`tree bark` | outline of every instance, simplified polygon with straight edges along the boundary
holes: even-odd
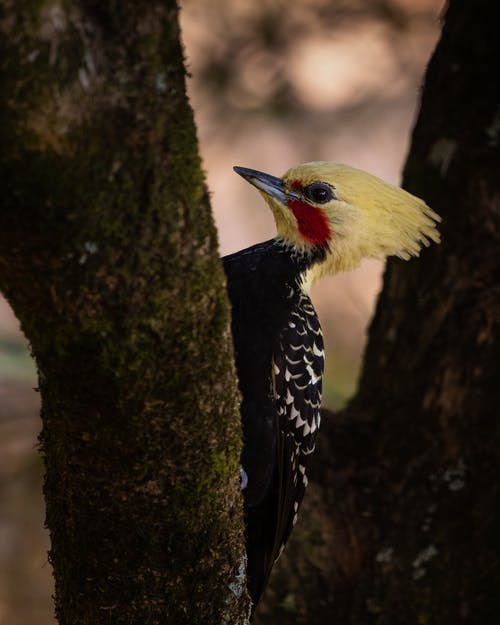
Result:
[[[237,389],[229,328],[229,311],[206,188],[201,168],[192,114],[186,98],[175,1],[153,3],[41,0],[36,2],[3,0],[0,6],[0,49],[1,139],[0,286],[20,320],[38,366],[43,425],[41,445],[46,465],[45,493],[52,546],[50,554],[56,582],[56,612],[60,625],[244,623],[249,600],[244,589],[244,551],[238,471],[241,442]]]
[[[500,355],[498,350],[500,309],[498,269],[500,190],[500,42],[496,1],[451,0],[446,15],[442,36],[428,67],[419,115],[404,175],[404,187],[423,198],[443,217],[442,244],[425,251],[420,259],[409,262],[389,260],[383,289],[371,328],[358,395],[343,413],[325,418],[305,508],[285,555],[272,580],[272,588],[255,624],[408,625],[415,622],[422,625],[497,624],[500,612],[500,460],[499,393]]]

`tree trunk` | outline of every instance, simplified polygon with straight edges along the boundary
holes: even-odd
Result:
[[[500,195],[500,45],[497,1],[451,0],[446,16],[442,37],[428,68],[422,102],[404,177],[404,187],[423,198],[443,217],[442,244],[425,251],[420,259],[407,263],[395,259],[388,262],[383,290],[372,326],[358,394],[345,412],[328,417],[321,433],[312,486],[306,497],[305,510],[281,564],[272,580],[272,589],[256,623],[362,625],[445,625],[498,623],[500,611],[500,429],[498,421],[500,360],[498,345],[500,309],[498,270]]]
[[[244,623],[249,603],[244,587],[244,551],[239,487],[240,425],[227,300],[191,112],[185,94],[184,73],[175,1],[131,2],[1,0],[0,8],[1,180],[0,245],[0,286],[20,320],[39,368],[43,426],[41,443],[46,465],[45,493],[52,546],[50,555],[56,582],[56,612],[60,625]]]

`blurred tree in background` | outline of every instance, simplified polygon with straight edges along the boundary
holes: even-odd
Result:
[[[402,83],[420,75],[414,61],[414,43],[422,30],[427,31],[440,5],[434,1],[406,2],[399,0],[303,0],[292,5],[284,0],[263,0],[256,2],[221,0],[215,5],[207,0],[184,2],[190,24],[197,32],[194,66],[197,86],[208,96],[206,105],[211,115],[223,117],[231,133],[243,122],[248,123],[249,114],[283,124],[289,133],[291,121],[304,125],[312,141],[320,145],[323,138],[313,136],[325,121],[317,114],[322,108],[330,126],[344,115],[352,116],[358,108],[373,106],[373,97],[386,104],[395,94],[399,85],[384,84],[388,64],[397,67],[398,80]],[[351,56],[363,67],[352,69]]]

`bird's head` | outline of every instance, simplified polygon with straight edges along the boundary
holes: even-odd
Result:
[[[330,162],[309,162],[290,169],[281,179],[258,171],[236,166],[235,171],[260,190],[273,213],[276,222],[278,238],[284,243],[307,253],[321,248],[325,249],[324,260],[315,266],[314,277],[355,268],[363,257],[378,258],[394,255],[404,259],[418,255],[422,245],[428,246],[430,241],[439,242],[439,235],[435,224],[440,221],[439,216],[426,205],[424,201],[397,187],[391,185],[372,175],[349,166]]]

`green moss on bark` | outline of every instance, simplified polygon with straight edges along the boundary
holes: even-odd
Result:
[[[43,425],[41,440],[47,469],[45,488],[56,588],[56,610],[61,625],[112,623],[242,623],[247,612],[247,596],[235,596],[229,587],[238,573],[243,553],[241,506],[238,484],[240,429],[227,300],[191,113],[186,98],[175,2],[154,3],[144,7],[134,3],[48,2],[5,2],[0,27],[2,43],[2,140],[13,147],[0,155],[0,179],[4,193],[0,223],[0,284],[18,316],[30,342],[39,369]]]

